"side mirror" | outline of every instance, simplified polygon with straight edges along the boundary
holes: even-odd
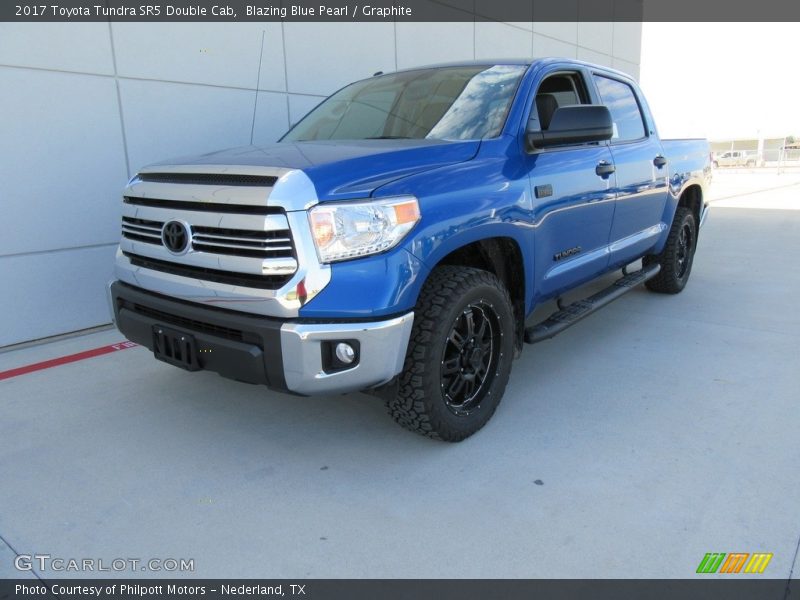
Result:
[[[554,112],[548,129],[543,131],[527,131],[526,136],[529,146],[541,148],[558,145],[584,143],[609,140],[613,135],[613,124],[610,112],[605,105],[575,105],[558,108]]]

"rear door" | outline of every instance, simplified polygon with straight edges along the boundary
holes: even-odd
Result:
[[[608,240],[614,212],[615,180],[612,157],[607,143],[590,143],[529,150],[524,157],[529,175],[533,206],[532,217],[536,288],[536,299],[551,297],[593,278],[605,270],[608,263]],[[555,109],[563,106],[592,103],[591,92],[585,81],[589,71],[553,67],[540,80],[531,99],[529,122],[533,129],[546,130]]]
[[[644,103],[632,83],[596,71],[592,76],[601,102],[609,108],[614,124],[614,134],[610,142],[610,148],[616,170],[617,192],[616,206],[610,238],[610,267],[619,266],[638,258],[657,242],[666,225],[662,222],[668,190],[668,167],[658,137],[648,123],[643,108]]]

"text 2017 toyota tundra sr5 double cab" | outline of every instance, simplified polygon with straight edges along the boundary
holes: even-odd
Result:
[[[564,58],[443,65],[380,75],[347,86],[321,103],[274,145],[240,148],[156,164],[140,170],[124,190],[122,234],[110,296],[118,329],[131,340],[150,348],[158,359],[190,370],[209,369],[229,378],[300,395],[369,391],[385,398],[390,415],[404,427],[440,440],[460,441],[483,427],[497,408],[522,345],[547,339],[639,284],[660,293],[680,293],[690,275],[700,227],[707,212],[705,186],[710,171],[708,143],[703,140],[661,140],[644,98],[635,81],[620,72]],[[536,306],[617,268],[623,273],[612,286],[560,309],[542,322],[525,325]],[[630,272],[626,267],[641,258],[641,268]]]

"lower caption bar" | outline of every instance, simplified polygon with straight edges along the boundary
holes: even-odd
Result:
[[[54,598],[69,600],[90,598],[113,599],[171,599],[206,598],[210,599],[236,597],[268,599],[276,597],[317,600],[471,600],[592,599],[671,599],[782,600],[797,589],[790,589],[797,580],[775,579],[698,579],[666,580],[637,579],[621,580],[608,579],[596,580],[497,580],[475,579],[446,580],[378,579],[354,580],[343,579],[323,580],[188,580],[147,579],[131,580],[97,579],[46,579],[0,580],[0,598]]]
[[[103,355],[138,346],[134,342],[126,341],[52,359],[4,371],[0,371],[0,380],[4,380],[34,372]]]

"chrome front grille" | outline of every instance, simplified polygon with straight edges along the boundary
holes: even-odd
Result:
[[[161,231],[163,226],[162,222],[125,217],[122,217],[122,236],[129,239],[153,244],[162,245]]]
[[[287,215],[281,207],[267,206],[267,201],[276,177],[244,174],[219,173],[215,174],[170,172],[166,173],[143,173],[131,182],[124,197],[120,248],[134,266],[164,273],[219,283],[265,289],[277,289],[290,280],[298,268],[298,257]],[[164,245],[162,230],[170,221],[179,221],[188,232],[190,240],[181,252],[173,253]]]
[[[207,282],[211,282],[262,289],[276,289],[286,282],[286,276],[280,275],[255,275],[188,265],[170,261],[155,259],[129,252],[122,253],[134,266],[183,277],[199,279]]]
[[[263,231],[197,226],[191,226],[191,246],[194,251],[221,254],[244,256],[259,258],[294,258],[294,249],[290,229]],[[127,217],[122,217],[122,237],[128,239],[158,245],[164,245],[161,234],[164,222]]]
[[[193,227],[192,246],[197,251],[214,252],[220,254],[226,254],[250,256],[266,258],[287,257],[292,257],[294,252],[290,230],[282,230],[257,232],[233,229],[225,229],[206,227]]]

